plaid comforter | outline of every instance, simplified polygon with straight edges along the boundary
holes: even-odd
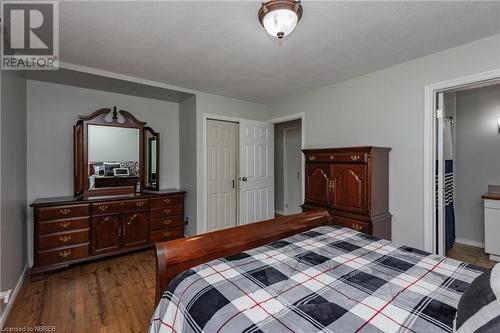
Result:
[[[249,333],[266,332],[426,332],[452,332],[455,313],[460,296],[482,269],[472,265],[434,255],[404,246],[398,246],[387,240],[382,240],[345,228],[324,226],[257,248],[229,257],[218,259],[196,267],[181,274],[172,281],[156,309],[151,322],[150,332],[245,332]]]

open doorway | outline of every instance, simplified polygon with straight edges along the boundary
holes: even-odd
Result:
[[[500,232],[500,82],[489,82],[485,84],[469,86],[437,93],[436,98],[439,112],[436,130],[437,188],[438,209],[436,246],[448,257],[486,267],[492,267],[496,261],[500,261],[500,244],[497,237]]]
[[[289,215],[301,212],[301,206],[303,202],[302,187],[302,135],[302,119],[296,119],[289,121],[275,123],[274,127],[275,137],[275,180],[275,209],[276,215]]]

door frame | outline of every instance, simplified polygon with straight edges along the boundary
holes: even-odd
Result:
[[[287,127],[283,129],[283,192],[284,205],[283,209],[284,215],[288,215],[289,214],[287,206],[288,199],[287,198],[288,193],[287,182],[287,173],[285,170],[286,164],[285,166],[286,156],[286,132],[289,130],[301,129],[301,137],[302,135],[302,123],[301,126],[297,126]],[[303,171],[301,170],[301,178],[303,181]],[[302,148],[302,136],[301,138],[301,150]],[[304,182],[301,182],[301,187],[303,187],[302,183]],[[301,169],[302,169],[302,161],[301,163]],[[302,201],[303,203],[303,199],[302,197]]]
[[[269,123],[276,125],[276,124],[290,121],[300,119],[301,121],[301,149],[305,149],[305,112],[296,113],[284,116],[275,118],[268,120]],[[304,179],[305,171],[305,158],[302,159],[301,169],[302,189],[302,203],[305,199],[305,183]]]
[[[208,182],[208,172],[207,163],[208,159],[207,154],[207,120],[211,120],[231,122],[238,124],[238,133],[237,138],[238,138],[240,129],[239,124],[241,118],[204,113],[203,112],[202,119],[202,152],[203,160],[202,177],[201,181],[202,185],[202,224],[203,228],[202,233],[208,232],[208,219],[207,208],[208,200],[207,196]],[[239,189],[240,191],[239,181],[235,181],[236,191],[237,195],[236,196],[236,226],[240,225],[239,224]],[[235,178],[239,179],[239,148],[238,147],[236,156],[236,171]],[[238,140],[237,147],[239,146],[239,139]]]
[[[424,250],[435,254],[444,255],[442,246],[436,247],[436,241],[438,236],[436,233],[436,224],[443,231],[443,223],[442,219],[436,221],[436,209],[443,210],[443,202],[438,201],[438,207],[436,207],[436,190],[435,185],[437,146],[437,103],[436,94],[440,92],[448,92],[454,90],[481,85],[485,85],[492,84],[500,79],[500,69],[488,71],[444,81],[429,84],[424,87],[424,155],[423,161],[424,165],[424,182],[423,186],[424,190]],[[438,156],[438,160],[442,160],[444,156]],[[441,187],[439,191],[445,191]],[[444,175],[438,175],[439,178]]]

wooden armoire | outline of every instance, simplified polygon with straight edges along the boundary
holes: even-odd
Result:
[[[388,210],[389,160],[390,148],[376,147],[361,147],[338,148],[324,149],[309,149],[303,150],[305,157],[305,201],[302,208],[308,210],[322,207],[328,209],[333,218],[333,223],[339,225],[347,227],[385,239],[391,239],[391,215]]]

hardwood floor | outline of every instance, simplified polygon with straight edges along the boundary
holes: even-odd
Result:
[[[496,262],[489,260],[488,255],[484,252],[484,248],[475,247],[461,244],[455,243],[452,249],[447,251],[446,256],[450,258],[471,263],[480,266],[488,268],[495,266]]]
[[[54,326],[55,332],[147,332],[154,305],[155,277],[155,257],[152,249],[114,258],[74,266],[47,276],[44,281],[33,283],[26,281],[22,287],[6,323],[5,327],[32,327],[41,325]]]

